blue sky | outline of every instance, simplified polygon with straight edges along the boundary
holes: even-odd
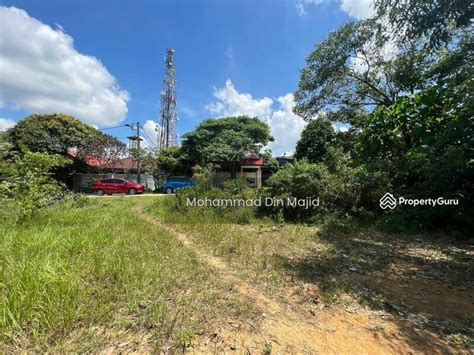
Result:
[[[153,123],[159,121],[158,107],[163,75],[163,61],[166,48],[173,47],[175,51],[179,121],[178,130],[180,135],[192,129],[204,118],[242,113],[256,114],[272,126],[272,130],[278,141],[271,147],[277,155],[291,150],[305,123],[291,113],[292,101],[291,93],[296,90],[300,69],[314,45],[342,23],[356,17],[363,17],[368,8],[368,0],[337,0],[215,1],[53,1],[2,1],[3,8],[0,29],[0,83],[0,115],[3,125],[7,125],[33,112],[47,112],[55,110],[70,114],[101,128],[139,121],[146,126],[151,136]],[[122,139],[130,132],[127,127],[106,131]]]

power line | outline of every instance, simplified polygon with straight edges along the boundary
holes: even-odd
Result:
[[[142,125],[142,130],[144,135],[148,138],[150,144],[151,143],[154,146],[152,147],[156,149],[157,147],[156,145],[152,140],[144,129],[144,128]]]
[[[99,130],[107,130],[123,127],[127,126],[125,125],[126,124],[112,127],[103,128]]]

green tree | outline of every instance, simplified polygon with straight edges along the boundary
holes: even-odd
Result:
[[[416,39],[422,37],[428,37],[430,47],[438,47],[446,44],[450,42],[456,29],[468,28],[472,23],[474,16],[474,2],[466,0],[441,0],[437,1],[429,0],[375,0],[374,4],[377,11],[378,16],[383,19],[387,19],[393,30],[398,36],[401,41]]]
[[[12,145],[6,138],[6,132],[0,132],[0,181],[4,175],[8,174],[12,169],[12,165],[11,161],[15,153],[12,149]]]
[[[264,161],[264,166],[268,168],[270,168],[274,171],[278,170],[280,166],[278,161],[273,155],[271,151],[272,150],[267,149],[266,148],[262,154],[262,158]]]
[[[299,141],[297,142],[295,152],[295,158],[300,159],[307,158],[308,161],[312,163],[318,163],[323,161],[328,147],[336,142],[336,133],[331,122],[323,118],[319,118],[310,121],[302,133]]]
[[[158,155],[158,164],[161,170],[172,174],[183,173],[189,173],[190,170],[189,165],[180,147],[176,146],[161,150]]]
[[[124,157],[127,151],[127,145],[115,137],[98,131],[88,134],[80,144],[77,156],[79,158],[93,157],[102,163],[99,168],[101,170],[113,167],[118,161]]]
[[[220,163],[224,162],[230,165],[232,177],[235,178],[237,163],[243,159],[249,153],[258,153],[263,146],[273,139],[270,134],[268,125],[257,118],[252,118],[245,116],[239,116],[237,117],[228,117],[216,119],[209,119],[202,121],[194,131],[187,133],[183,136],[182,149],[184,153],[191,163],[204,166],[210,163]]]
[[[397,48],[396,53],[387,53],[387,48],[391,48],[391,40],[386,27],[373,19],[354,22],[350,22],[343,25],[318,44],[306,59],[306,65],[301,71],[298,89],[295,94],[296,105],[294,110],[296,114],[308,119],[323,113],[330,120],[350,123],[354,126],[361,126],[365,111],[370,110],[377,106],[391,106],[403,92],[413,92],[425,86],[424,73],[432,57],[419,54],[419,47],[417,43],[407,42]]]
[[[18,122],[14,127],[7,131],[8,139],[14,146],[14,148],[22,151],[27,150],[34,152],[40,152],[54,154],[66,155],[69,148],[80,148],[86,139],[97,134],[97,130],[91,126],[84,124],[71,116],[59,114],[33,114]]]

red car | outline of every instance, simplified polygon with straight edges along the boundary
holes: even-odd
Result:
[[[105,194],[122,193],[127,193],[133,195],[139,193],[143,193],[144,186],[124,179],[118,178],[105,178],[103,179],[98,179],[95,184],[93,188],[92,192],[100,196]]]

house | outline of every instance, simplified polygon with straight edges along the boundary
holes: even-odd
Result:
[[[262,187],[262,169],[264,165],[264,161],[261,157],[256,154],[249,154],[241,161],[240,168],[240,174],[239,178],[243,179],[249,187],[253,187],[257,188]]]
[[[235,179],[242,179],[250,187],[258,188],[262,187],[265,181],[271,174],[271,168],[265,166],[264,160],[257,154],[252,153],[249,154],[237,164],[237,170],[235,174]],[[228,162],[216,162],[219,168],[215,168],[211,183],[215,186],[223,186],[225,182],[231,179],[231,164]]]
[[[89,155],[82,157],[77,157],[77,151],[73,150],[68,150],[68,157],[74,160],[78,164],[80,172],[84,173],[88,172],[95,173],[137,173],[138,169],[138,161],[132,157],[126,157],[112,160],[108,160],[101,158]]]
[[[72,182],[71,187],[74,192],[90,192],[96,179],[103,178],[109,178],[118,177],[122,178],[145,185],[146,189],[153,191],[159,186],[153,176],[142,171],[138,177],[138,161],[132,157],[126,157],[111,161],[92,156],[77,157],[77,152],[72,150],[68,152],[68,157],[74,160],[75,171],[72,177]]]

